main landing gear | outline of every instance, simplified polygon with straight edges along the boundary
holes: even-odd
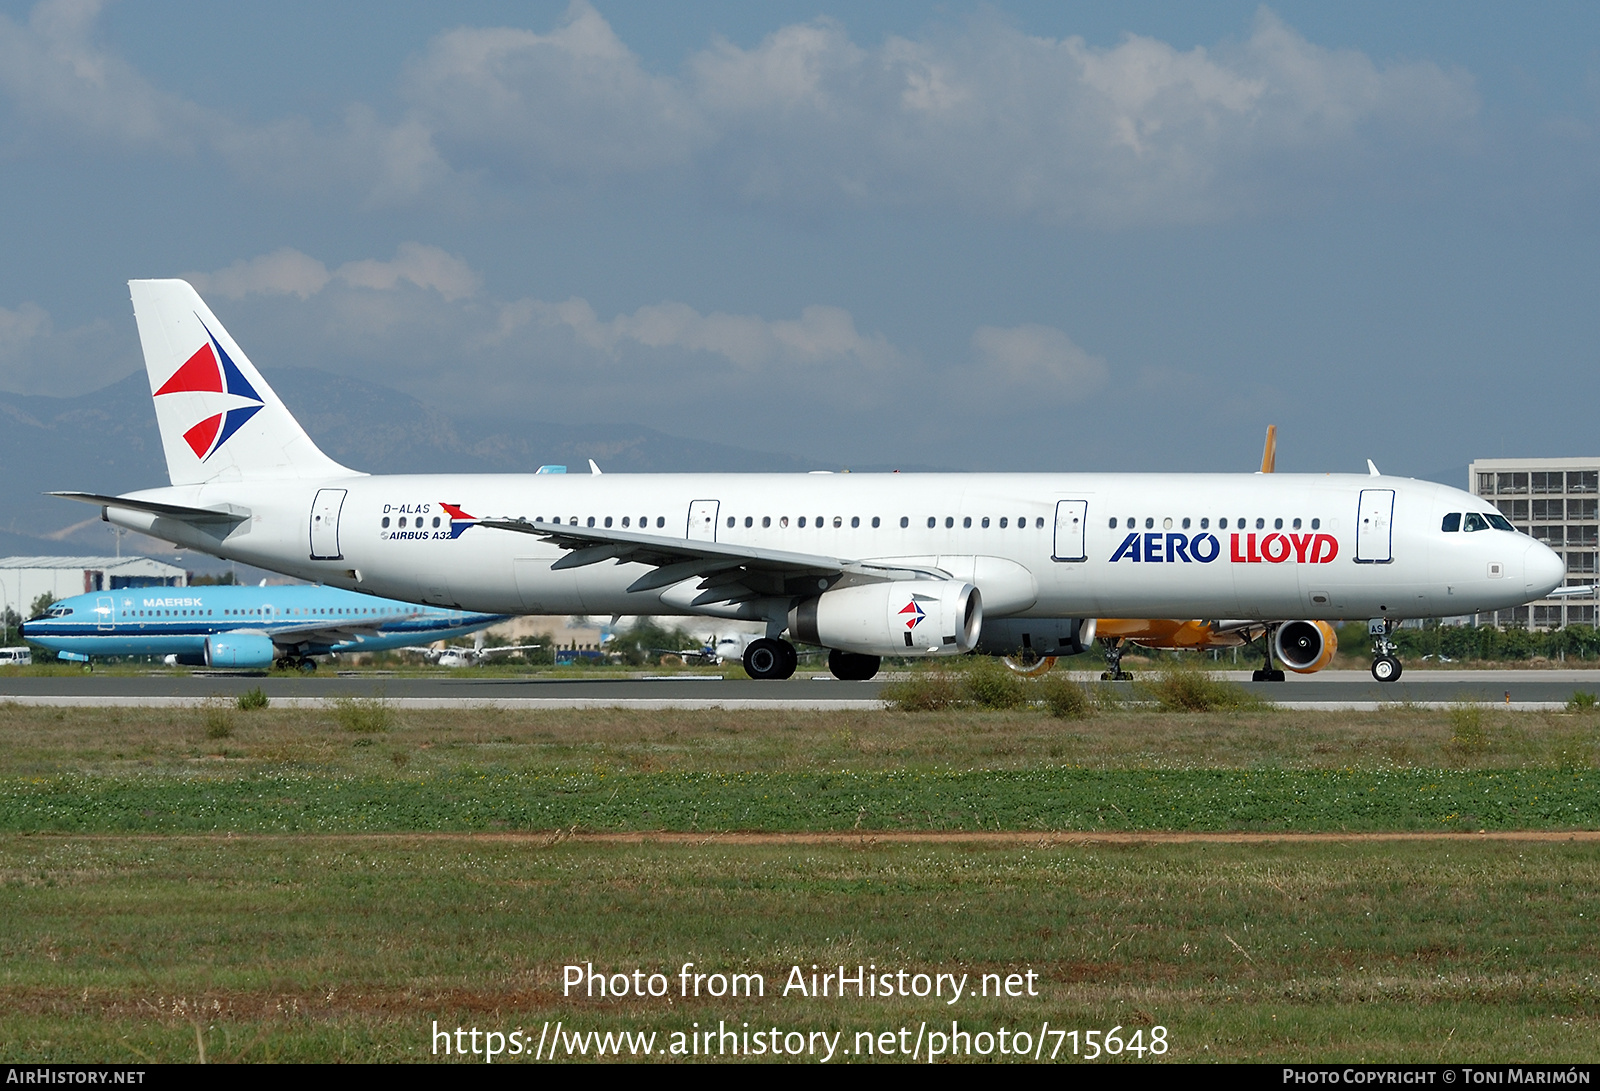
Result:
[[[1398,648],[1389,638],[1397,624],[1394,620],[1385,618],[1373,618],[1368,621],[1369,634],[1373,637],[1373,660],[1370,671],[1378,682],[1390,682],[1398,680],[1402,673],[1402,664],[1394,654]]]
[[[1133,675],[1122,670],[1120,665],[1122,656],[1125,650],[1123,640],[1119,638],[1103,638],[1102,642],[1105,647],[1105,657],[1107,669],[1101,676],[1101,680],[1110,681],[1132,681]]]
[[[782,639],[762,638],[751,642],[744,652],[743,665],[750,678],[761,680],[780,680],[790,678],[795,672],[798,662],[798,656],[793,645]]]
[[[830,671],[837,679],[863,681],[871,679],[878,672],[881,662],[881,657],[848,652],[835,649],[829,651],[828,666]]]
[[[307,674],[315,672],[317,668],[317,664],[315,660],[309,657],[290,656],[276,661],[274,665],[277,669],[284,671],[296,670]]]
[[[1283,671],[1274,667],[1272,655],[1273,641],[1276,634],[1275,627],[1269,626],[1263,632],[1262,638],[1265,652],[1265,660],[1264,667],[1253,672],[1251,681],[1258,682],[1285,682],[1285,676]]]

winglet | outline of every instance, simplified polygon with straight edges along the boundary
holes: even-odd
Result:
[[[1275,473],[1276,437],[1276,424],[1269,424],[1267,428],[1260,472],[1266,474]]]
[[[1367,459],[1367,465],[1370,476],[1382,476],[1372,459]]]

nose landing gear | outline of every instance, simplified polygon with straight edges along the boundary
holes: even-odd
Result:
[[[1399,649],[1389,638],[1397,624],[1394,620],[1386,618],[1373,618],[1368,621],[1369,634],[1373,637],[1373,659],[1371,670],[1374,679],[1380,682],[1390,682],[1400,679],[1402,672],[1402,664],[1394,654]]]
[[[1104,654],[1107,666],[1107,670],[1101,674],[1101,680],[1129,681],[1134,677],[1131,673],[1123,671],[1120,666],[1122,656],[1125,650],[1122,638],[1101,638],[1105,648]]]

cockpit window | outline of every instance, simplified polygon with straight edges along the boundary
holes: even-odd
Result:
[[[1514,532],[1515,528],[1504,516],[1497,513],[1486,513],[1484,516],[1495,529]]]
[[[68,606],[57,604],[52,606],[46,611],[44,616],[55,618],[64,617],[73,614],[73,609]]]
[[[1443,518],[1441,529],[1444,532],[1459,532],[1461,528],[1462,513],[1448,513]]]
[[[1465,513],[1462,529],[1465,532],[1475,532],[1490,529],[1490,525],[1486,517],[1477,513]]]

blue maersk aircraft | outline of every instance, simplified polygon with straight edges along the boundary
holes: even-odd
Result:
[[[468,634],[506,620],[508,616],[410,604],[322,586],[277,585],[248,587],[228,586],[130,588],[75,596],[54,603],[44,614],[23,623],[23,638],[81,663],[91,657],[150,655],[166,658],[169,663],[238,668],[295,667],[307,671],[316,669],[313,656],[339,652],[390,650]]]
[[[1097,619],[1203,618],[1221,632],[1244,624],[1265,630],[1276,653],[1292,669],[1308,669],[1328,654],[1326,621],[1366,618],[1373,641],[1372,674],[1382,682],[1400,677],[1391,634],[1399,619],[1460,615],[1521,605],[1562,584],[1563,559],[1468,493],[1428,482],[1378,475],[1028,473],[1024,474],[371,475],[340,465],[319,450],[194,289],[179,280],[140,280],[130,286],[171,485],[124,494],[58,493],[97,506],[111,523],[208,553],[366,594],[497,613],[687,615],[764,623],[765,635],[744,648],[744,667],[754,678],[785,679],[797,669],[796,642],[829,649],[829,669],[840,678],[869,679],[884,657],[1079,653],[1094,639]]]

